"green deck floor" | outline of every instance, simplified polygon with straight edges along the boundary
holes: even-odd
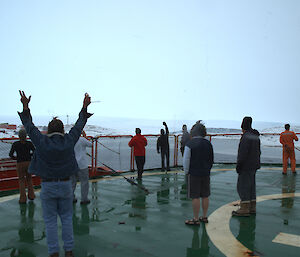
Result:
[[[73,221],[74,225],[75,245],[74,253],[76,257],[119,257],[153,256],[168,257],[225,256],[215,245],[215,236],[221,237],[226,235],[222,230],[218,231],[219,225],[212,216],[206,228],[203,224],[197,227],[184,225],[184,220],[192,217],[191,201],[186,198],[186,189],[184,176],[181,170],[177,174],[174,169],[168,174],[163,174],[158,171],[146,172],[142,183],[150,191],[149,195],[128,183],[122,178],[104,179],[90,182],[90,189],[89,196],[92,204],[82,207],[78,202],[74,207]],[[295,175],[282,176],[280,168],[268,166],[261,169],[257,174],[257,196],[292,193],[289,197],[283,199],[279,196],[275,199],[259,202],[257,206],[257,215],[249,218],[230,218],[228,223],[229,229],[236,240],[249,249],[257,256],[300,256],[300,243],[293,246],[282,243],[272,242],[279,233],[284,233],[296,236],[300,241],[300,198],[298,192],[300,192],[300,174]],[[0,245],[0,256],[47,257],[47,248],[39,194],[34,202],[23,205],[18,205],[18,196],[0,197],[0,232],[1,236]],[[219,208],[238,199],[236,187],[237,176],[231,165],[215,165],[211,177],[211,192],[209,214],[214,213]],[[226,255],[229,256],[251,256],[251,253],[237,251]],[[79,198],[81,186],[77,185],[76,193]],[[228,244],[222,247],[234,249],[234,245]],[[64,257],[62,249],[60,255]],[[226,225],[226,219],[222,222]]]

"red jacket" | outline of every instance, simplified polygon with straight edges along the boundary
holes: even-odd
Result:
[[[129,147],[134,147],[134,156],[145,156],[145,147],[147,144],[147,139],[143,136],[141,134],[137,134],[131,139],[129,143],[128,142]]]

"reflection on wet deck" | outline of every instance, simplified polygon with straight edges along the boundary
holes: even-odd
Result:
[[[214,235],[208,234],[209,228],[202,225],[198,226],[185,226],[184,220],[192,217],[191,201],[186,197],[185,177],[182,172],[174,170],[168,174],[157,172],[146,172],[142,183],[151,193],[147,195],[136,187],[129,184],[122,178],[115,178],[91,181],[89,196],[92,204],[85,206],[78,203],[74,206],[73,222],[74,226],[75,244],[75,257],[138,256],[184,256],[188,257],[205,256],[225,256],[214,244]],[[235,239],[256,256],[297,256],[300,248],[294,245],[272,242],[279,234],[300,235],[300,197],[298,197],[300,190],[300,176],[282,176],[279,168],[266,167],[257,173],[257,195],[289,194],[287,198],[278,198],[259,202],[257,206],[257,215],[249,218],[230,218],[228,226]],[[0,225],[1,236],[0,247],[0,256],[47,257],[45,232],[39,197],[34,202],[23,205],[18,205],[18,196],[8,198],[0,198],[0,213],[2,221]],[[237,176],[231,165],[217,165],[213,171],[211,180],[212,192],[210,199],[209,213],[211,214],[224,205],[239,199],[236,190],[236,182]],[[218,232],[218,226],[214,226],[217,234],[222,237],[222,232]],[[80,185],[75,192],[80,199]],[[233,254],[227,256],[239,256],[238,253]],[[209,222],[208,226],[216,225]]]

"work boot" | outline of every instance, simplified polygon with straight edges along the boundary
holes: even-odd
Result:
[[[59,257],[59,253],[54,253],[49,256],[50,257]]]
[[[66,251],[65,253],[65,257],[75,257],[72,251]]]
[[[254,214],[255,216],[256,212],[256,200],[251,200],[250,203],[250,214]]]
[[[232,216],[234,216],[249,217],[250,215],[250,203],[249,201],[245,202],[246,201],[242,202],[241,200],[240,204],[240,208],[236,211],[232,211]]]

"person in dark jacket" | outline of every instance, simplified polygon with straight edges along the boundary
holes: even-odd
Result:
[[[256,172],[260,167],[260,155],[261,155],[259,134],[258,130],[252,129],[252,117],[244,117],[241,126],[243,133],[239,144],[237,160],[236,168],[237,174],[238,172],[237,190],[241,200],[240,203],[240,207],[237,211],[233,211],[232,214],[234,216],[250,216],[250,214],[256,214]]]
[[[188,192],[188,197],[192,199],[192,203],[194,218],[190,220],[186,220],[185,223],[188,225],[199,225],[200,221],[206,223],[208,222],[207,215],[208,208],[209,204],[210,188],[210,171],[212,167],[214,159],[214,156],[212,144],[205,138],[206,134],[206,127],[202,123],[198,122],[192,127],[191,134],[192,138],[185,146],[183,161],[184,171],[187,176]],[[203,216],[199,219],[200,205],[200,197],[202,200],[202,206]]]
[[[20,140],[13,143],[9,155],[12,159],[17,161],[16,167],[19,180],[19,193],[20,191],[19,203],[22,204],[27,202],[26,189],[26,184],[27,182],[28,194],[28,200],[34,200],[35,196],[33,188],[32,177],[28,172],[28,168],[35,148],[31,141],[26,141],[27,134],[25,129],[21,129],[18,133]],[[13,154],[16,153],[16,156]]]
[[[163,129],[160,130],[161,134],[158,139],[157,142],[157,153],[160,153],[161,155],[161,166],[162,166],[161,170],[164,171],[166,170],[165,167],[165,158],[166,160],[167,172],[168,171],[170,171],[169,158],[169,131],[166,122],[163,122],[164,127],[165,125],[165,130]]]
[[[140,128],[136,128],[135,133],[136,131],[136,135],[132,138],[128,144],[129,147],[133,147],[134,154],[138,172],[138,180],[141,180],[142,178],[143,171],[145,162],[145,152],[146,154],[145,148],[147,145],[147,139],[142,135],[141,134],[141,130]]]
[[[91,114],[87,113],[87,108],[91,101],[90,96],[86,93],[83,102],[83,106],[79,114],[79,117],[75,124],[72,128],[69,133],[64,133],[64,125],[59,119],[55,118],[48,123],[48,135],[43,135],[33,123],[29,107],[31,96],[27,98],[24,92],[20,90],[21,100],[23,107],[23,112],[18,114],[28,134],[36,149],[29,167],[29,173],[35,174],[41,177],[42,181],[41,186],[41,200],[44,220],[46,227],[46,234],[49,253],[50,257],[59,257],[59,247],[57,225],[57,216],[59,216],[62,224],[62,237],[64,244],[65,256],[70,257],[74,256],[72,251],[74,246],[73,227],[72,219],[73,205],[72,203],[73,197],[72,187],[70,177],[78,171],[78,166],[75,158],[74,147],[79,138],[83,128]]]
[[[182,127],[182,135],[180,143],[180,150],[183,157],[184,153],[184,150],[185,146],[187,143],[191,138],[190,134],[187,130],[187,127],[185,123]]]

